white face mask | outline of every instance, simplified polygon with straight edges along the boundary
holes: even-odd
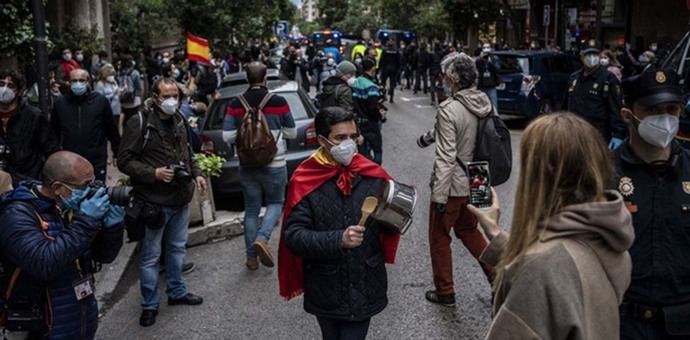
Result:
[[[70,53],[66,53],[62,55],[64,60],[69,62],[72,58],[72,54]]]
[[[679,126],[679,118],[669,114],[661,114],[646,117],[640,121],[639,119],[633,115],[640,123],[637,129],[640,137],[646,142],[654,146],[661,148],[666,148],[677,134]]]
[[[356,77],[350,77],[347,81],[347,85],[350,87],[354,87],[356,79],[354,78]]]
[[[588,68],[593,68],[599,65],[600,65],[600,59],[599,55],[593,54],[589,54],[584,57],[584,65]]]
[[[6,86],[2,86],[4,87],[0,87],[0,103],[4,104],[8,104],[12,102],[15,99],[16,95],[14,91],[8,87]]]
[[[327,65],[330,66],[336,65],[335,64],[335,63],[334,59],[328,59],[327,61]]]
[[[354,140],[348,139],[336,145],[328,140],[329,144],[333,145],[329,151],[330,155],[335,161],[344,166],[349,166],[353,158],[357,151],[357,146]]]
[[[174,115],[177,110],[178,106],[178,102],[177,98],[172,97],[174,98],[168,98],[162,101],[160,105],[161,110],[166,114],[169,115]]]
[[[605,67],[609,66],[610,62],[609,58],[601,58],[600,60],[600,64]]]
[[[112,83],[116,83],[115,76],[107,76],[106,81]]]

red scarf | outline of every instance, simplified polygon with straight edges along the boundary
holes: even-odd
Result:
[[[278,257],[278,270],[280,295],[287,300],[297,297],[303,293],[303,263],[302,258],[293,254],[286,245],[284,233],[287,222],[293,208],[303,199],[333,177],[338,175],[337,185],[344,195],[349,196],[352,191],[352,181],[355,175],[378,178],[388,180],[392,178],[382,167],[357,153],[348,167],[337,166],[328,160],[324,150],[320,149],[313,156],[301,163],[294,173],[289,184],[286,205],[284,211]],[[379,238],[385,255],[386,263],[394,263],[396,253],[400,237],[400,234],[388,235],[380,232]]]

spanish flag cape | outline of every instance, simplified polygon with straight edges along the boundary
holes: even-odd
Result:
[[[298,166],[293,175],[289,184],[286,205],[283,212],[283,218],[278,256],[278,270],[280,294],[286,301],[303,294],[303,262],[302,258],[293,254],[286,245],[284,234],[287,222],[293,208],[303,199],[333,177],[338,176],[337,185],[344,195],[349,196],[352,192],[352,181],[355,175],[378,178],[388,180],[392,178],[382,167],[359,154],[355,155],[350,165],[346,167],[336,165],[328,156],[325,150],[321,148],[313,155]],[[400,234],[388,235],[381,233],[379,237],[385,256],[386,263],[394,263],[396,253],[400,237]]]

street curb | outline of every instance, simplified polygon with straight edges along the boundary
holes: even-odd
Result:
[[[136,252],[138,242],[125,242],[116,259],[111,264],[104,264],[102,270],[94,275],[96,282],[96,297],[99,308],[99,313],[104,312],[104,308],[112,304],[113,293],[120,284],[125,273]],[[244,212],[217,211],[215,220],[207,225],[189,228],[187,248],[205,244],[214,241],[225,239],[242,235],[244,231],[242,222],[244,218]],[[264,209],[262,209],[260,217],[263,216]]]

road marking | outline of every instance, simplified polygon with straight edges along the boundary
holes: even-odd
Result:
[[[416,107],[420,109],[423,109],[434,108],[434,106],[428,105],[423,105],[415,104],[415,108]]]
[[[428,97],[427,96],[417,97],[404,97],[404,96],[400,98],[400,99],[406,102],[422,100],[428,99]]]

